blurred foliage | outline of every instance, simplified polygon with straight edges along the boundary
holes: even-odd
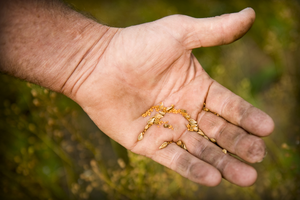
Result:
[[[213,78],[257,107],[265,111],[275,120],[276,128],[273,134],[265,140],[269,154],[262,163],[253,165],[258,171],[258,180],[253,186],[245,188],[238,187],[223,180],[219,186],[211,188],[195,184],[147,158],[128,152],[122,147],[105,136],[76,104],[66,97],[35,85],[20,81],[5,75],[0,75],[0,151],[1,199],[250,199],[254,200],[267,199],[300,199],[300,109],[299,105],[300,95],[300,29],[300,3],[295,0],[245,1],[199,0],[178,1],[170,0],[115,0],[111,1],[97,0],[82,1],[78,0],[68,0],[67,2],[82,12],[93,16],[102,23],[118,27],[123,27],[151,21],[173,14],[183,14],[195,17],[209,17],[231,12],[236,12],[246,7],[253,7],[256,12],[256,22],[247,35],[238,41],[226,46],[196,49],[194,53],[204,68]]]

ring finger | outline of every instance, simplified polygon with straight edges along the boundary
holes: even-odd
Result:
[[[182,136],[182,141],[186,144],[188,151],[196,157],[210,164],[219,170],[224,178],[229,181],[235,184],[242,186],[247,186],[252,185],[255,181],[257,177],[256,170],[252,167],[227,154],[223,153],[221,149],[217,146],[195,132],[188,132]]]

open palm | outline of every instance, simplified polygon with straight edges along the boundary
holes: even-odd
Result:
[[[195,132],[188,131],[186,127],[188,121],[180,115],[168,113],[162,118],[174,127],[170,129],[154,126],[149,128],[141,141],[137,140],[138,135],[143,131],[149,117],[143,118],[141,115],[152,106],[157,105],[162,101],[166,107],[174,104],[176,109],[185,109],[198,123],[199,128],[208,136],[216,139],[218,145],[248,162],[252,163],[261,161],[265,154],[265,146],[263,140],[257,136],[266,136],[272,132],[274,125],[272,119],[267,115],[228,90],[209,77],[191,52],[193,48],[212,46],[231,43],[246,33],[253,23],[255,15],[252,9],[247,9],[241,12],[213,18],[197,19],[179,15],[171,16],[153,22],[121,29],[110,28],[114,35],[108,43],[104,52],[95,59],[96,67],[86,69],[88,75],[76,82],[79,84],[70,96],[81,105],[95,123],[110,137],[131,151],[148,157],[174,170],[193,181],[202,184],[211,186],[216,185],[220,182],[222,177],[235,184],[245,186],[253,184],[256,179],[256,171],[250,166],[228,154],[224,154],[220,148]],[[163,149],[158,149],[164,141],[177,141],[182,140],[186,145],[188,152],[173,143]],[[202,110],[204,101],[211,111],[219,114],[223,117]]]

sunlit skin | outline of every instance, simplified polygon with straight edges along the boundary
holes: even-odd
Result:
[[[142,114],[151,107],[163,102],[166,107],[174,104],[176,109],[185,109],[198,124],[205,134],[215,139],[220,146],[250,163],[260,162],[265,154],[265,144],[260,137],[269,135],[273,131],[274,123],[268,115],[248,103],[209,77],[192,53],[192,49],[228,44],[243,36],[251,27],[255,18],[255,12],[250,8],[238,13],[223,15],[219,17],[200,19],[179,15],[169,16],[153,22],[125,28],[113,28],[105,27],[99,39],[87,44],[88,49],[74,59],[61,57],[64,64],[68,63],[74,68],[68,69],[58,69],[59,73],[55,73],[55,65],[50,71],[47,64],[43,65],[45,70],[41,69],[33,69],[34,73],[30,73],[24,69],[21,76],[9,68],[2,70],[10,74],[36,83],[67,95],[79,104],[101,130],[114,140],[133,152],[146,156],[197,183],[209,186],[215,186],[224,178],[232,183],[242,186],[249,186],[255,182],[257,174],[254,168],[228,154],[224,154],[221,148],[210,142],[195,132],[189,132],[186,127],[187,121],[181,115],[168,113],[163,117],[163,121],[168,121],[173,129],[154,126],[150,127],[141,141],[137,140],[138,136],[144,129],[149,117],[143,118]],[[164,141],[176,141],[182,140],[186,145],[188,152],[173,143],[162,149],[158,149]],[[210,112],[202,111],[204,101],[207,108],[221,116],[219,117]],[[20,70],[27,67],[20,64]],[[53,50],[53,60],[57,56]],[[71,64],[74,60],[78,60],[77,64]],[[39,61],[32,65],[38,67]]]
[[[229,43],[242,36],[251,26],[254,21],[255,15],[251,8],[240,13],[207,19],[196,19],[183,16],[170,16],[154,22],[122,29],[111,29],[113,36],[109,44],[94,70],[82,84],[78,85],[70,96],[81,105],[95,123],[109,136],[133,152],[146,156],[174,170],[193,181],[206,185],[213,186],[220,182],[222,176],[229,181],[238,185],[245,186],[253,184],[257,175],[255,170],[248,165],[222,152],[221,149],[194,132],[188,132],[186,126],[187,122],[183,117],[168,114],[164,117],[164,121],[169,121],[175,130],[168,130],[154,126],[150,128],[142,141],[137,142],[137,136],[143,131],[148,119],[140,116],[147,109],[162,102],[167,106],[173,104],[178,108],[186,109],[193,119],[197,120],[200,128],[209,136],[215,138],[220,146],[237,155],[246,161],[252,163],[261,161],[265,154],[265,146],[263,140],[256,136],[265,136],[271,133],[274,125],[271,118],[222,86],[209,77],[191,52],[193,48],[220,45]],[[178,141],[183,140],[189,152],[185,151],[174,144],[170,144],[167,148],[159,150],[159,146],[165,141]],[[201,111],[204,101],[210,110],[220,114],[224,119],[210,113]]]

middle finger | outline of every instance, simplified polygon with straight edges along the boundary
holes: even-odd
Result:
[[[252,167],[231,156],[228,154],[224,154],[220,148],[195,132],[188,132],[183,135],[181,139],[186,145],[188,151],[193,155],[206,162],[210,164],[219,170],[224,178],[232,183],[242,186],[248,186],[252,185],[255,181],[257,177],[256,170]]]
[[[208,112],[201,112],[198,117],[198,124],[201,129],[205,134],[211,138],[216,139],[218,145],[232,153],[235,154],[244,160],[251,163],[260,162],[263,158],[265,154],[265,146],[264,141],[260,138],[256,136],[250,134],[241,128],[232,124],[228,122],[222,118],[217,116],[212,113]]]

